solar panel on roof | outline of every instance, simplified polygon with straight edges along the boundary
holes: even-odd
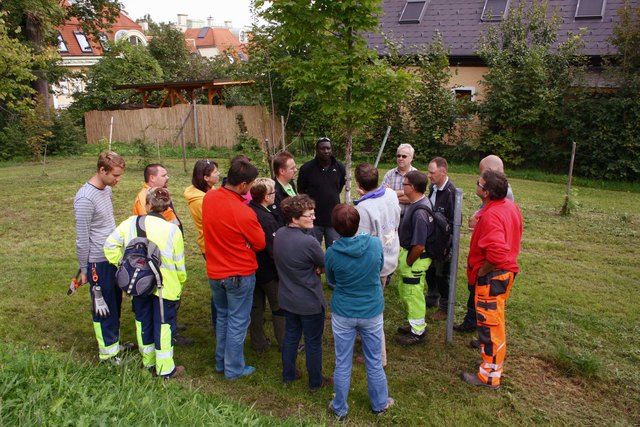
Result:
[[[209,27],[204,27],[202,28],[201,28],[197,37],[198,38],[200,39],[205,38],[207,33],[209,29]]]

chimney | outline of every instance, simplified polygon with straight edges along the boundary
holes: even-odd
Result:
[[[214,18],[212,16],[208,16],[210,17],[207,17],[207,26],[210,27],[214,27]]]
[[[143,32],[147,32],[148,30],[148,23],[146,20],[142,19],[143,20],[136,20],[136,23],[142,28]]]
[[[227,28],[231,28],[232,24],[232,21],[228,20],[226,21],[224,21],[224,26]]]
[[[181,27],[186,27],[187,25],[187,14],[178,14],[177,16],[178,20],[177,24]]]

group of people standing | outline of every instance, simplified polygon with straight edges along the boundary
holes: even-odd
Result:
[[[282,381],[286,385],[303,377],[296,365],[297,354],[304,352],[310,392],[332,384],[336,392],[328,407],[339,418],[345,418],[356,336],[360,336],[363,354],[355,359],[365,364],[372,412],[382,414],[395,403],[389,395],[384,367],[387,363],[384,324],[384,289],[396,271],[399,296],[406,310],[407,324],[398,326],[395,342],[406,347],[426,342],[426,306],[438,307],[432,320],[445,320],[447,315],[450,260],[432,262],[426,242],[433,229],[433,212],[441,212],[453,222],[455,186],[448,177],[448,162],[439,156],[430,161],[426,175],[411,165],[415,151],[407,143],[397,147],[396,164],[379,183],[378,169],[366,162],[354,168],[359,198],[353,206],[339,202],[346,175],[344,166],[333,157],[330,138],[320,138],[316,144],[316,155],[298,171],[294,157],[286,151],[276,155],[273,162],[275,178],[258,178],[258,170],[245,156],[234,157],[221,187],[214,189],[221,175],[215,162],[201,159],[194,166],[192,184],[183,192],[196,228],[212,294],[211,300],[212,322],[216,336],[215,369],[231,381],[250,375],[257,369],[245,363],[243,347],[248,330],[253,349],[259,353],[274,345],[264,332],[264,315],[268,300],[276,343],[282,357]],[[145,169],[145,185],[134,201],[133,215],[116,228],[111,201],[111,188],[117,184],[125,168],[124,159],[111,151],[99,155],[97,173],[79,190],[74,201],[81,283],[90,283],[95,328],[101,360],[119,361],[119,317],[122,295],[115,283],[115,269],[128,242],[137,236],[141,222],[147,237],[161,249],[163,281],[169,288],[159,300],[157,296],[133,298],[139,349],[145,366],[164,378],[173,378],[186,370],[173,362],[173,347],[179,339],[177,318],[180,296],[186,277],[182,224],[173,209],[166,170],[159,163]],[[479,177],[476,190],[484,205],[473,215],[474,227],[468,269],[470,295],[467,316],[455,329],[462,332],[477,327],[483,361],[477,374],[462,374],[464,382],[498,388],[505,354],[504,305],[516,273],[522,222],[517,205],[505,198],[510,188],[502,171],[491,165]],[[331,289],[331,325],[335,346],[335,370],[332,378],[322,375],[322,344],[327,308],[321,281],[322,273]]]

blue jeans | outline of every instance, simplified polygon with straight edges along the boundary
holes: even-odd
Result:
[[[223,279],[209,279],[217,314],[216,331],[216,371],[224,372],[226,379],[233,379],[242,375],[245,365],[243,350],[243,346],[250,320],[250,314],[255,284],[255,274],[247,276],[234,276]]]
[[[334,374],[334,386],[335,396],[331,404],[336,416],[345,416],[348,411],[347,399],[349,391],[352,367],[353,351],[356,331],[360,331],[367,375],[368,389],[368,394],[373,411],[380,411],[386,407],[388,398],[388,387],[385,373],[382,364],[383,314],[367,319],[345,317],[332,313],[332,327],[335,345],[336,363]]]
[[[283,382],[287,383],[295,380],[297,351],[301,336],[304,332],[306,363],[310,388],[316,388],[321,386],[323,381],[322,372],[322,338],[324,327],[324,322],[325,312],[323,308],[321,313],[310,315],[301,315],[285,311],[285,317],[286,321],[284,341],[281,355],[283,368]]]

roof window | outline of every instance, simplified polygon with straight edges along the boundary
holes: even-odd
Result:
[[[595,18],[600,19],[603,17],[606,3],[606,0],[578,0],[575,18],[578,19],[591,19]]]
[[[508,8],[509,0],[485,0],[484,6],[481,19],[484,22],[494,22],[503,20],[506,15]]]
[[[80,31],[73,31],[74,35],[83,53],[93,53],[93,51],[85,35]]]
[[[429,1],[417,1],[409,0],[405,5],[399,21],[399,23],[420,23],[423,14]]]
[[[58,51],[62,53],[64,53],[68,52],[68,47],[65,41],[60,33],[59,32],[57,37],[59,42],[58,47]]]

